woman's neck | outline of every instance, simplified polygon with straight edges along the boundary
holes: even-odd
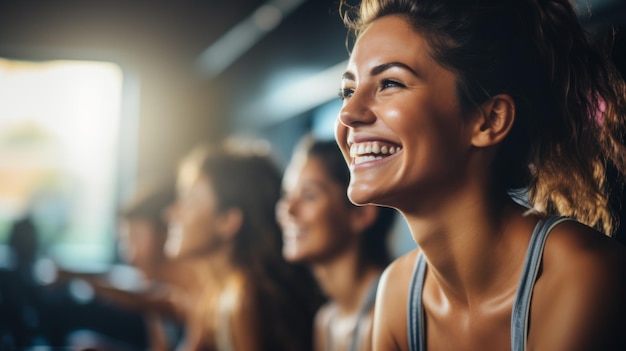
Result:
[[[458,198],[453,205],[435,215],[431,213],[427,218],[404,213],[416,242],[428,261],[429,271],[437,285],[448,299],[468,306],[486,299],[495,298],[503,294],[510,294],[516,288],[530,236],[536,220],[535,216],[524,216],[525,209],[509,199],[501,202],[475,201],[468,201]]]
[[[375,279],[380,275],[382,268],[371,265],[363,265],[358,255],[358,249],[349,250],[331,260],[321,263],[313,264],[312,269],[315,276],[322,289],[331,301],[337,305],[340,314],[350,314],[357,313],[371,286]]]
[[[184,280],[184,285],[189,289],[201,293],[207,283],[215,284],[215,286],[222,286],[234,270],[234,266],[232,260],[231,248],[223,248],[225,249],[215,250],[202,254],[197,254],[179,261],[179,267],[182,271],[178,278]]]

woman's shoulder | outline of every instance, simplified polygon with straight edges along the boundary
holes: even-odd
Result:
[[[405,275],[411,275],[415,266],[416,261],[418,256],[420,252],[420,248],[416,248],[397,258],[388,265],[384,271],[381,277],[381,281],[387,279],[386,277],[390,276]]]
[[[572,347],[597,346],[601,349],[612,349],[615,341],[615,334],[620,332],[615,328],[626,320],[626,248],[620,243],[591,228],[574,221],[565,221],[554,227],[546,241],[541,267],[541,272],[534,289],[531,318],[531,336],[528,340],[537,340],[539,349],[557,345],[568,345]],[[554,328],[557,324],[561,333],[555,333]],[[605,348],[601,347],[602,343],[607,343]]]
[[[599,295],[608,298],[614,293],[620,291],[626,293],[626,246],[615,240],[585,225],[575,221],[564,221],[554,227],[546,240],[542,262],[542,280],[553,286],[555,292],[561,291],[565,294],[571,294],[566,291],[574,288],[581,292],[586,292],[590,295]]]
[[[407,331],[407,305],[410,284],[416,260],[420,249],[416,249],[398,258],[389,265],[382,274],[378,289],[374,317],[374,344],[384,349],[394,348],[398,345],[402,345],[406,339]]]
[[[388,295],[397,295],[399,294],[408,295],[408,290],[413,273],[416,261],[419,254],[420,250],[417,248],[394,260],[383,272],[381,276],[378,291],[379,294]]]
[[[579,278],[586,273],[595,275],[601,273],[609,274],[616,273],[624,274],[626,269],[626,246],[615,240],[585,225],[575,221],[563,221],[554,227],[546,240],[542,265],[546,273],[552,272],[561,274],[574,273]]]
[[[326,324],[331,318],[331,317],[335,312],[337,307],[335,302],[331,301],[328,301],[323,304],[320,307],[315,314],[315,317],[316,323],[318,322],[322,324]]]
[[[325,339],[328,326],[329,326],[333,316],[336,312],[336,305],[333,301],[328,301],[321,306],[316,312],[314,318],[314,326],[316,333],[317,337],[321,339]]]

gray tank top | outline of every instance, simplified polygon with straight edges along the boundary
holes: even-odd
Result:
[[[513,305],[511,325],[511,351],[526,351],[528,318],[532,293],[542,257],[545,241],[550,231],[558,224],[566,220],[573,220],[566,217],[551,217],[544,220],[540,220],[535,227],[531,237],[519,285]],[[421,251],[417,259],[409,289],[408,306],[408,343],[410,351],[425,351],[424,320],[422,301],[422,292],[427,263]]]
[[[349,351],[357,351],[360,347],[359,341],[361,330],[361,325],[373,307],[376,299],[377,289],[380,279],[380,274],[373,282],[372,282],[366,295],[365,299],[359,309],[357,318],[357,322],[353,333],[353,337],[349,347]],[[329,323],[327,327],[327,335],[326,350],[331,351],[335,349],[332,343],[332,339],[330,336],[331,332]]]

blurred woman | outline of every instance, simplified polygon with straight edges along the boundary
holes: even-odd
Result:
[[[283,230],[285,244],[282,252],[289,261],[305,263],[311,267],[316,279],[329,300],[317,313],[315,323],[314,350],[371,350],[371,324],[378,279],[390,259],[387,247],[387,235],[391,226],[395,210],[371,206],[357,207],[349,202],[346,192],[349,181],[349,171],[344,162],[342,154],[334,141],[318,141],[306,136],[296,149],[286,170],[283,182],[283,195],[277,207],[277,215]]]
[[[225,145],[213,148],[196,149],[183,163],[179,175],[178,199],[168,212],[169,230],[166,251],[170,257],[185,264],[185,296],[177,302],[186,325],[186,334],[182,350],[252,351],[259,350],[310,350],[313,314],[320,300],[312,277],[284,260],[281,253],[282,243],[281,233],[275,218],[274,208],[280,194],[280,173],[268,156]]]
[[[173,182],[144,185],[129,203],[121,211],[122,220],[119,235],[120,256],[128,263],[140,271],[143,279],[143,288],[133,292],[122,291],[102,284],[95,284],[96,291],[99,295],[132,308],[142,310],[145,316],[148,336],[148,344],[151,351],[171,350],[180,338],[181,326],[174,313],[165,301],[179,283],[179,275],[181,268],[166,257],[164,247],[167,236],[167,224],[164,217],[165,210],[173,203],[175,196],[175,187]]]
[[[120,212],[120,224],[118,234],[118,244],[121,261],[128,265],[116,265],[104,273],[81,273],[67,270],[57,267],[57,284],[76,279],[89,283],[93,288],[97,298],[104,300],[120,308],[140,312],[144,319],[147,335],[147,345],[150,350],[159,351],[171,350],[180,338],[181,328],[178,318],[170,302],[178,289],[180,267],[165,256],[164,246],[167,235],[167,226],[163,213],[174,200],[175,194],[175,186],[173,181],[164,181],[154,182],[140,181],[139,188]],[[98,331],[82,327],[69,334],[67,343],[74,349],[118,350],[131,349],[131,345],[125,345],[125,340],[117,340]]]
[[[167,238],[167,223],[164,217],[164,212],[173,202],[175,198],[175,187],[173,182],[161,182],[157,183],[144,183],[129,202],[120,212],[121,220],[119,234],[119,252],[122,259],[142,272],[147,280],[154,281],[170,280],[171,271],[167,268],[169,263],[164,251],[164,245]]]

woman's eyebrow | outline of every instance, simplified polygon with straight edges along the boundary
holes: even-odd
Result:
[[[370,75],[375,76],[389,69],[396,67],[409,71],[412,74],[417,77],[419,76],[417,72],[412,68],[406,64],[399,62],[393,61],[395,62],[390,62],[379,65],[372,68],[370,72]]]
[[[389,69],[396,67],[409,71],[412,74],[417,77],[420,75],[412,68],[406,64],[399,62],[393,61],[395,62],[390,62],[381,64],[372,68],[370,72],[370,76],[375,76],[380,74]],[[342,76],[342,80],[355,80],[355,76],[352,72],[346,71]]]

